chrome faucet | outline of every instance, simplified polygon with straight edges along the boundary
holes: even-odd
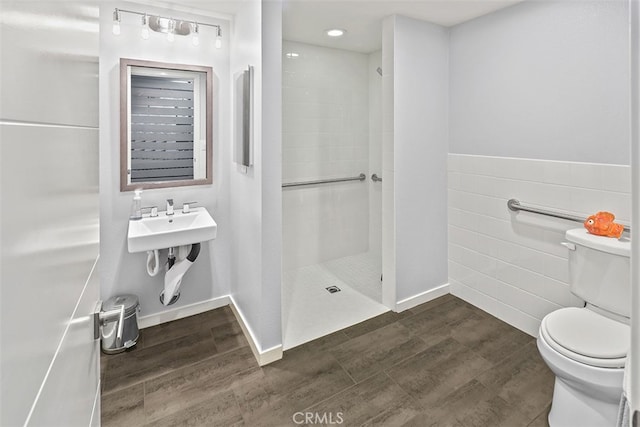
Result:
[[[174,214],[174,212],[173,199],[167,199],[166,210],[166,215],[169,216]]]

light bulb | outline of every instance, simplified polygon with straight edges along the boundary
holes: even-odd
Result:
[[[217,29],[215,42],[215,46],[218,50],[219,49],[222,47],[222,42],[221,29],[218,25]]]
[[[344,35],[346,31],[342,29],[339,29],[335,28],[337,29],[332,29],[326,30],[326,34],[331,37],[339,37]]]
[[[149,39],[150,34],[149,29],[148,20],[148,16],[145,14],[142,19],[141,37],[145,40]]]
[[[114,10],[113,17],[113,26],[112,31],[114,35],[119,35],[121,34],[120,21],[120,14],[118,9],[117,8]]]
[[[167,35],[167,39],[169,42],[173,42],[175,39],[174,31],[175,25],[175,21],[171,20],[169,22],[169,26]]]
[[[197,23],[194,23],[194,28],[192,42],[194,46],[198,46],[199,44],[199,28]]]

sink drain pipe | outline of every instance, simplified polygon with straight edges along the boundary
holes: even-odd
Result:
[[[184,275],[193,264],[198,256],[200,251],[201,246],[200,242],[192,245],[189,253],[185,259],[175,262],[175,257],[173,262],[169,262],[169,268],[165,275],[164,285],[164,289],[160,295],[160,301],[166,306],[173,304],[177,301],[180,295],[179,289]]]
[[[149,276],[153,277],[157,275],[160,269],[159,256],[159,250],[151,250],[147,252],[147,272]]]

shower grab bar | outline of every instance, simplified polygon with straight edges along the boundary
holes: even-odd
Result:
[[[354,177],[328,179],[309,181],[299,182],[283,183],[281,188],[290,187],[301,186],[321,184],[330,183],[340,182],[355,181],[364,181],[366,178],[366,174],[362,173],[358,175],[360,176]]]
[[[545,209],[523,205],[516,199],[510,199],[507,203],[508,209],[515,212],[520,211],[524,211],[567,220],[572,221],[583,223],[587,219],[578,216],[561,212]],[[630,226],[624,225],[624,231],[630,231]]]

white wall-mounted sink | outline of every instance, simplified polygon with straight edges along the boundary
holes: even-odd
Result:
[[[128,235],[128,251],[132,253],[193,244],[215,239],[217,232],[217,225],[207,210],[203,207],[193,208],[188,214],[176,209],[175,214],[167,216],[165,212],[159,212],[157,217],[144,216],[141,220],[129,220]]]

